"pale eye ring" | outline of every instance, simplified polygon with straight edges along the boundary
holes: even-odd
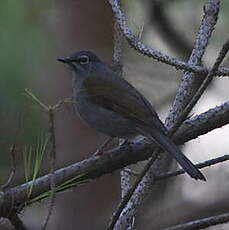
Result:
[[[83,55],[79,57],[79,63],[85,65],[83,64],[88,64],[89,62],[89,57],[85,55]]]

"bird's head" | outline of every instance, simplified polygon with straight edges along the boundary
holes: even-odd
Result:
[[[68,57],[63,58],[61,57],[57,59],[57,60],[70,66],[71,70],[76,73],[79,74],[86,74],[90,72],[98,63],[101,63],[100,59],[94,53],[90,51],[79,51]]]

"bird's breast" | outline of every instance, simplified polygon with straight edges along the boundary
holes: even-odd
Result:
[[[127,138],[131,136],[137,135],[134,124],[129,120],[121,116],[115,112],[108,109],[102,107],[91,102],[90,97],[85,93],[77,93],[76,96],[77,103],[75,103],[77,111],[79,112],[81,118],[90,126],[94,128],[98,131],[109,136],[114,137]]]

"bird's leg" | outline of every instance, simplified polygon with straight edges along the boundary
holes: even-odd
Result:
[[[96,151],[93,155],[101,155],[103,153],[104,149],[113,139],[113,137],[108,137],[105,141]]]

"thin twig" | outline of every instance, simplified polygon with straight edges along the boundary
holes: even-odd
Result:
[[[178,225],[171,227],[163,229],[165,230],[192,230],[205,229],[208,227],[217,225],[227,223],[229,222],[229,213],[224,213],[226,214],[222,214],[205,218],[193,221]]]
[[[196,164],[195,166],[200,169],[212,166],[229,160],[229,154],[226,155],[222,156],[221,156],[217,158],[214,158],[210,160],[208,160],[204,162]],[[182,169],[178,170],[177,170],[173,172],[162,173],[162,174],[155,176],[155,180],[160,180],[165,179],[176,176],[180,175],[185,173],[186,172]]]
[[[29,89],[25,89],[25,92],[39,105],[49,114],[49,125],[50,141],[51,145],[50,158],[50,187],[51,191],[50,196],[50,201],[48,210],[48,214],[45,220],[43,227],[44,230],[46,229],[50,218],[54,207],[55,195],[55,183],[54,179],[56,155],[56,143],[55,138],[54,119],[54,110],[58,109],[62,104],[66,102],[65,100],[62,100],[53,106],[48,106],[46,105],[37,98]]]
[[[50,174],[49,172],[50,180],[50,191],[51,189],[50,195],[50,199],[49,204],[48,213],[45,220],[43,227],[44,230],[47,228],[48,223],[53,211],[55,199],[55,171],[56,153],[56,140],[55,135],[54,116],[54,111],[53,107],[49,107],[49,128],[50,138],[51,148],[49,156],[50,160]]]
[[[77,103],[71,98],[66,98],[62,99],[55,104],[56,105],[51,106],[54,112],[55,109],[55,111],[61,107],[62,105],[66,103],[66,104],[71,103]]]
[[[33,94],[30,89],[25,89],[25,91],[27,94],[29,96],[39,105],[45,110],[48,111],[49,109],[47,105],[46,105]]]

